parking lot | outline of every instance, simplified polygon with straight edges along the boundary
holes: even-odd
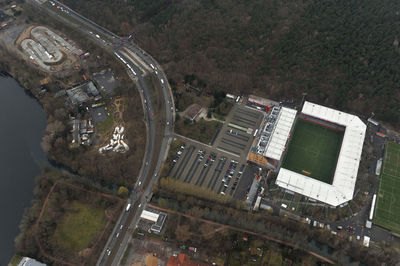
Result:
[[[261,112],[245,107],[242,105],[235,105],[232,110],[227,117],[226,121],[214,143],[214,146],[218,149],[224,151],[241,158],[246,157],[251,145],[253,138],[253,134],[260,124],[263,116]]]
[[[241,105],[234,105],[212,147],[183,137],[184,143],[178,151],[170,167],[169,176],[176,178],[181,181],[207,188],[221,194],[226,195],[243,198],[243,195],[248,188],[253,176],[243,174],[247,167],[247,154],[253,140],[253,133],[261,121],[262,117],[262,113],[245,107]]]

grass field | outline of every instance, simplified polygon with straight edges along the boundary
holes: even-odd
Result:
[[[90,246],[91,242],[95,240],[103,229],[105,225],[106,219],[103,209],[94,207],[88,204],[84,204],[77,201],[74,201],[69,207],[65,215],[61,218],[61,222],[57,226],[56,230],[53,236],[53,240],[61,247],[77,253],[81,250]]]
[[[195,123],[189,122],[185,123],[185,119],[181,118],[175,122],[175,129],[176,133],[184,136],[201,142],[206,144],[210,143],[217,132],[221,128],[223,124],[217,121],[208,121],[201,119]]]
[[[97,124],[97,131],[99,134],[103,134],[109,131],[113,128],[114,124],[113,114],[111,112],[110,115],[108,115],[106,120]]]
[[[298,119],[295,126],[294,131],[288,146],[283,162],[282,167],[295,172],[306,175],[323,182],[331,184],[333,180],[334,173],[336,166],[338,157],[340,150],[344,132],[331,129],[327,127],[309,122],[304,120]]]
[[[383,166],[381,173],[379,188],[374,216],[374,223],[399,234],[400,234],[400,144],[389,142],[387,145]]]

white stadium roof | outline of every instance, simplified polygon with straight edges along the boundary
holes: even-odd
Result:
[[[293,191],[333,206],[337,206],[346,202],[353,198],[354,191],[365,135],[366,129],[366,125],[356,116],[326,107],[308,102],[305,102],[302,111],[304,114],[337,124],[341,125],[346,127],[332,184],[328,184],[304,175],[282,168],[280,170],[276,182],[280,187]]]
[[[264,153],[264,156],[277,160],[280,160],[283,152],[285,149],[286,143],[294,121],[297,111],[293,109],[285,108],[287,107],[282,107],[279,114],[278,120],[274,129],[272,136]]]

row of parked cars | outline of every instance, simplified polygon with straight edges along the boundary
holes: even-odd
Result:
[[[204,168],[205,168],[212,165],[216,158],[216,154],[215,153],[211,153],[208,157],[206,163],[205,161]]]
[[[221,194],[225,195],[226,191],[229,186],[230,182],[232,179],[235,172],[235,170],[238,164],[238,162],[232,159],[227,170],[222,180],[223,188],[221,192]],[[239,180],[236,176],[234,183],[231,188],[232,192],[235,190]],[[240,176],[239,177],[240,179]]]
[[[179,159],[185,148],[185,144],[182,144],[177,153],[177,154],[173,160],[172,164],[171,165],[171,169],[173,168]]]
[[[201,150],[203,149],[200,149],[197,154],[199,157],[198,161],[200,162],[204,159],[205,153],[205,151]]]

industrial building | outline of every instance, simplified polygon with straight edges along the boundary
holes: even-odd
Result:
[[[72,105],[76,106],[89,101],[92,100],[96,101],[97,100],[101,99],[99,92],[96,87],[92,81],[87,81],[85,82],[77,85],[71,88],[66,90],[66,92],[72,104]]]
[[[157,234],[161,233],[163,226],[167,217],[167,214],[162,212],[158,212],[146,210],[143,210],[141,215],[140,218],[143,219],[152,223],[149,229],[152,232]]]
[[[321,202],[334,206],[338,206],[352,200],[358,172],[366,129],[366,125],[356,116],[326,107],[309,102],[305,102],[302,111],[304,115],[344,127],[344,134],[337,161],[332,183],[328,183],[312,178],[308,175],[289,170],[281,167],[276,182],[277,185],[287,190],[295,192]]]
[[[40,262],[34,259],[27,257],[23,257],[19,263],[18,262],[18,266],[46,266],[46,264]]]

